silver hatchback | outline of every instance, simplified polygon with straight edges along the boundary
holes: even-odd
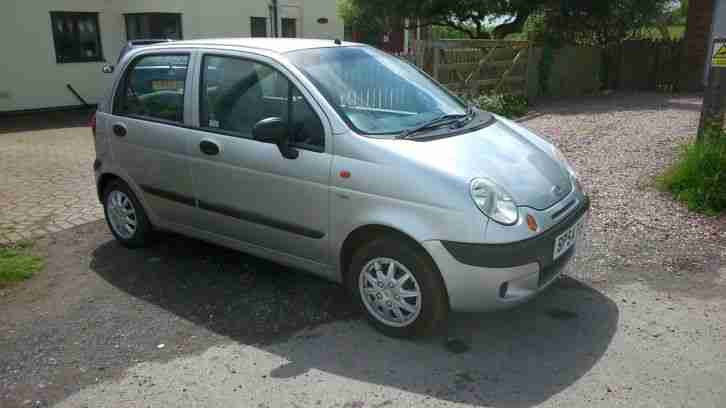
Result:
[[[479,311],[512,306],[530,298],[554,281],[571,258],[590,204],[571,166],[553,145],[505,118],[470,107],[412,65],[365,45],[323,40],[267,39],[210,39],[167,43],[134,49],[120,60],[109,96],[99,105],[94,127],[97,158],[94,165],[99,195],[112,233],[127,248],[147,245],[155,229],[171,230],[299,268],[346,286],[376,328],[393,337],[428,334],[445,322],[449,311]]]

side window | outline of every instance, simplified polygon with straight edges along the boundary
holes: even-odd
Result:
[[[151,55],[139,57],[127,70],[124,81],[117,91],[115,113],[123,115],[140,116],[182,123],[184,115],[184,93],[188,67],[189,55]]]
[[[200,108],[200,125],[204,128],[229,132],[244,137],[251,138],[252,127],[261,120],[271,117],[280,117],[288,123],[293,144],[300,147],[321,150],[324,146],[324,130],[318,117],[299,91],[284,75],[268,65],[234,57],[216,56],[206,55],[202,63],[202,74]]]

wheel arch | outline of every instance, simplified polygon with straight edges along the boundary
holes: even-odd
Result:
[[[137,199],[149,218],[150,222],[155,225],[158,223],[158,219],[147,203],[143,195],[141,190],[121,173],[119,172],[107,171],[100,175],[96,184],[98,197],[103,207],[103,193],[109,184],[116,180],[120,180],[128,186],[135,195]]]
[[[108,185],[115,180],[124,180],[119,176],[112,173],[103,173],[99,178],[97,184],[97,195],[100,202],[102,202],[103,198],[103,193]]]
[[[438,268],[437,264],[429,252],[415,239],[410,235],[400,230],[393,227],[381,224],[368,224],[357,227],[349,233],[341,246],[339,257],[339,268],[341,280],[345,286],[348,282],[349,268],[355,250],[365,243],[382,236],[393,236],[405,241],[414,246],[427,256],[438,273],[444,288],[448,304],[448,291],[444,280]]]

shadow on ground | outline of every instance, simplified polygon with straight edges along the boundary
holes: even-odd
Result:
[[[547,399],[582,377],[602,357],[616,332],[619,312],[614,302],[601,293],[573,279],[565,278],[532,302],[514,310],[487,314],[453,314],[445,336],[415,341],[404,341],[386,338],[357,322],[350,322],[351,330],[336,330],[331,333],[313,327],[321,323],[360,317],[341,287],[263,260],[176,235],[168,235],[154,248],[130,251],[111,241],[102,244],[92,253],[91,268],[112,285],[131,295],[242,344],[255,344],[290,361],[269,373],[272,378],[290,378],[315,369],[363,382],[379,384],[450,401],[511,407],[530,406]],[[294,332],[308,327],[302,337],[295,337],[293,348],[280,341]]]
[[[573,105],[571,98],[543,98],[537,101],[533,110],[540,114],[552,114],[562,116],[589,114],[611,114],[617,112],[636,112],[669,109],[687,110],[701,112],[701,95],[693,93],[669,93],[647,92],[632,92],[620,91],[607,95],[596,95],[580,97],[578,105]]]

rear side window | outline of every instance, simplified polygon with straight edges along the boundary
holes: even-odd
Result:
[[[200,107],[200,124],[203,128],[222,131],[251,139],[253,126],[261,120],[272,117],[279,117],[289,124],[292,143],[297,146],[321,151],[324,146],[324,129],[317,115],[296,87],[280,72],[268,65],[240,58],[208,55],[203,58]]]
[[[172,55],[164,54],[143,56],[134,61],[127,70],[123,81],[117,92],[114,113],[121,115],[136,116],[166,121],[182,123],[184,115],[184,96],[188,67],[189,55]]]

